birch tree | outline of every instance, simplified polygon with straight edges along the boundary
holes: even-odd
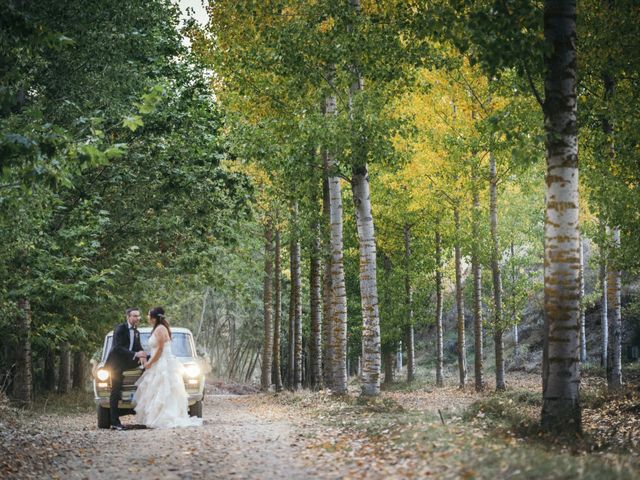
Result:
[[[261,374],[261,391],[268,391],[271,386],[273,337],[272,312],[272,282],[273,278],[272,249],[273,234],[271,224],[266,224],[264,231],[265,242],[264,253],[263,308],[263,326],[264,324],[262,355]]]
[[[544,58],[546,64],[544,113],[545,117],[547,160],[547,176],[545,236],[545,342],[544,349],[542,426],[548,429],[569,429],[578,432],[581,428],[578,324],[579,318],[579,263],[578,186],[576,104],[576,2],[572,0],[546,1],[544,5],[544,35],[552,51]]]

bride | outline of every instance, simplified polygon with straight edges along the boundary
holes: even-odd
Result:
[[[137,382],[136,401],[136,423],[145,425],[150,428],[170,428],[202,425],[202,419],[188,416],[188,400],[183,381],[183,367],[181,363],[172,353],[171,331],[162,307],[155,307],[148,312],[148,321],[153,328],[148,343],[152,353],[151,358],[147,361],[143,361],[145,372]]]

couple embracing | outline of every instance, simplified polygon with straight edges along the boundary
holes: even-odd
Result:
[[[113,345],[104,364],[111,370],[112,382],[110,402],[111,429],[124,430],[119,418],[118,403],[122,397],[123,371],[143,366],[145,372],[136,383],[136,423],[152,428],[169,428],[202,425],[202,419],[188,416],[188,399],[183,381],[182,364],[172,353],[171,330],[162,307],[155,307],[150,310],[147,317],[152,330],[148,343],[151,352],[147,353],[142,349],[139,332],[137,328],[141,318],[140,309],[130,307],[126,312],[127,321],[114,328]]]

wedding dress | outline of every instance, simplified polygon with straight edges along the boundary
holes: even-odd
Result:
[[[171,341],[167,341],[158,360],[148,369],[136,383],[137,389],[135,393],[136,406],[135,411],[136,423],[145,425],[150,428],[166,428],[196,426],[202,425],[202,418],[188,416],[188,398],[183,381],[183,364],[172,354]],[[153,355],[158,345],[156,337],[152,334],[148,343]]]

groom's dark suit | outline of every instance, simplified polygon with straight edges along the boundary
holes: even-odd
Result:
[[[114,330],[112,347],[106,360],[105,365],[110,371],[112,384],[110,398],[110,414],[112,426],[120,425],[118,403],[121,398],[122,393],[123,371],[136,368],[138,367],[138,361],[135,357],[135,353],[142,350],[139,333],[137,328],[130,327],[129,323],[125,322],[116,326]],[[133,329],[133,344],[131,347],[131,338],[130,329]]]

